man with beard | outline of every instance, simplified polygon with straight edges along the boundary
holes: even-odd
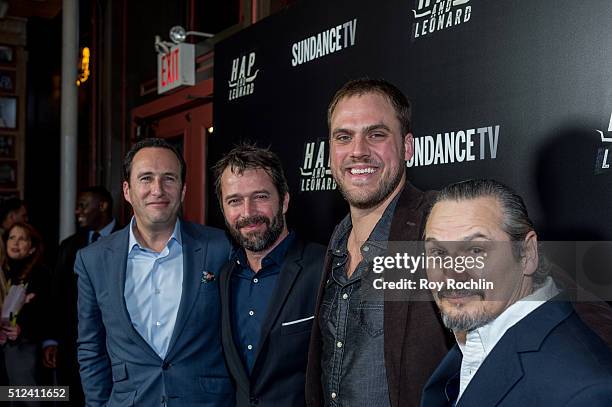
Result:
[[[79,227],[78,231],[61,242],[52,281],[52,308],[53,322],[50,326],[49,339],[43,343],[43,363],[47,368],[57,368],[57,384],[70,386],[70,399],[75,404],[83,404],[83,395],[80,381],[76,347],[77,333],[77,284],[74,266],[77,251],[119,229],[112,214],[113,206],[113,198],[107,189],[101,186],[93,186],[82,190],[78,197],[75,212]]]
[[[396,86],[382,80],[358,79],[347,83],[336,93],[328,109],[332,173],[343,196],[350,205],[350,213],[336,228],[330,240],[323,279],[320,288],[310,346],[306,390],[307,403],[312,406],[349,406],[408,407],[418,405],[422,387],[448,349],[447,339],[433,302],[386,301],[366,293],[372,276],[371,265],[374,257],[382,255],[387,251],[387,241],[417,241],[421,238],[424,215],[434,195],[420,191],[406,181],[405,161],[413,155],[413,138],[410,127],[410,103]]]
[[[220,280],[222,311],[222,342],[229,371],[236,385],[237,406],[305,406],[304,385],[308,346],[318,285],[320,281],[325,248],[319,244],[303,242],[287,228],[285,217],[289,203],[288,188],[279,157],[271,151],[251,145],[243,144],[230,151],[214,166],[216,191],[229,232],[239,246],[230,262],[222,269]]]
[[[454,405],[467,406],[609,406],[612,399],[612,354],[602,340],[583,323],[567,296],[561,292],[538,254],[538,239],[523,200],[509,188],[493,180],[470,180],[445,187],[439,194],[427,220],[425,231],[425,246],[427,255],[456,259],[467,256],[483,259],[479,266],[467,270],[450,267],[431,266],[427,270],[429,281],[440,283],[440,288],[432,291],[445,325],[453,331],[457,342],[440,364],[424,389],[422,405],[429,407]],[[491,284],[486,290],[472,283],[483,281]],[[455,288],[458,280],[467,288]]]

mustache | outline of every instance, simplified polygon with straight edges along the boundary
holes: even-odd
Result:
[[[442,289],[436,293],[439,299],[446,298],[466,297],[469,296],[478,296],[484,299],[484,292],[481,290],[472,290],[464,289],[458,290],[450,289],[452,290],[446,289]]]
[[[372,158],[366,157],[364,158],[357,159],[353,158],[350,158],[344,161],[343,164],[344,167],[354,165],[358,165],[360,164],[365,165],[369,165],[380,166],[381,162]]]
[[[269,226],[269,219],[262,215],[253,215],[255,216],[251,216],[240,219],[235,223],[235,227],[236,229],[240,229],[246,226],[253,224],[259,224],[264,223]]]

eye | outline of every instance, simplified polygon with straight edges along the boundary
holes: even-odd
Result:
[[[483,255],[486,253],[485,249],[484,249],[480,247],[470,247],[469,250],[470,254],[476,255]]]
[[[384,133],[377,132],[369,135],[370,138],[373,139],[381,139],[386,137],[386,134]]]
[[[152,180],[152,176],[147,175],[139,178],[139,181],[145,183],[151,182]]]
[[[270,197],[266,194],[259,194],[255,195],[254,199],[261,200],[265,200],[269,198]]]
[[[341,133],[339,134],[334,135],[333,140],[340,143],[345,143],[349,142],[352,138],[350,135]]]
[[[432,247],[427,249],[427,254],[430,256],[437,257],[441,257],[447,254],[446,250],[443,249],[438,247]]]
[[[165,176],[164,177],[164,181],[167,182],[171,183],[176,182],[177,178],[176,176],[172,175],[167,175]]]
[[[226,201],[227,205],[232,206],[236,206],[240,204],[241,202],[241,200],[237,198],[233,198]]]

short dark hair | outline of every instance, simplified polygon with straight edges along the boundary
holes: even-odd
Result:
[[[501,228],[509,237],[512,242],[522,243],[529,232],[536,230],[529,216],[527,208],[521,196],[512,189],[501,182],[491,179],[472,179],[451,184],[440,190],[435,199],[433,205],[443,201],[458,201],[489,197],[495,199],[499,204],[503,212]],[[540,261],[534,277],[534,282],[538,284],[542,283],[548,275],[550,270],[544,256],[540,256]],[[517,260],[524,256],[524,246],[520,244],[512,244],[512,251]]]
[[[11,212],[18,210],[25,205],[24,201],[17,197],[13,197],[5,200],[0,204],[0,223],[4,221]]]
[[[272,181],[276,188],[281,202],[288,191],[288,185],[285,177],[280,158],[268,148],[262,148],[250,143],[245,142],[238,145],[226,154],[214,165],[213,170],[215,181],[215,191],[222,208],[221,177],[226,168],[230,168],[230,171],[239,175],[248,169],[262,169],[271,177]]]
[[[345,84],[336,92],[329,105],[327,114],[328,126],[331,130],[331,120],[338,103],[343,99],[354,96],[360,96],[371,93],[376,93],[386,98],[394,108],[397,118],[400,124],[403,137],[411,131],[411,106],[408,99],[396,86],[385,80],[379,79],[361,78],[349,81]]]
[[[107,214],[112,216],[113,206],[113,199],[111,194],[105,187],[101,186],[91,186],[84,189],[79,193],[83,194],[88,193],[95,195],[100,201],[107,202],[108,204],[106,212]]]
[[[173,152],[180,164],[180,170],[181,184],[184,185],[186,176],[186,164],[182,154],[180,154],[176,148],[163,139],[159,138],[146,138],[133,145],[126,155],[123,162],[123,180],[129,183],[130,179],[131,169],[133,159],[137,152],[144,148],[163,148]]]

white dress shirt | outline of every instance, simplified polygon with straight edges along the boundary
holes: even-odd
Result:
[[[174,230],[166,245],[159,253],[141,246],[136,239],[133,230],[136,224],[136,219],[132,218],[130,229],[124,298],[132,324],[137,331],[163,360],[166,355],[176,320],[182,293],[183,271],[183,254],[179,220],[176,221]]]
[[[511,305],[492,321],[481,327],[471,331],[467,332],[465,344],[457,340],[459,348],[463,355],[460,371],[460,383],[458,401],[488,355],[506,332],[510,328],[547,301],[558,294],[559,292],[552,279],[548,277],[542,286],[531,294]]]

